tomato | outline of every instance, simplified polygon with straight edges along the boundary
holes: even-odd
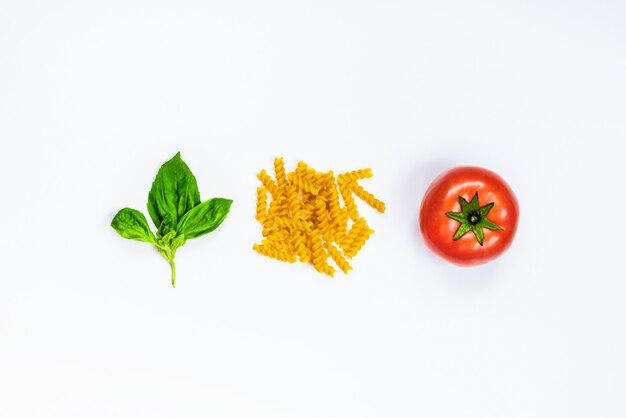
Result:
[[[450,262],[463,266],[470,266],[486,263],[498,257],[510,247],[517,229],[519,212],[519,204],[513,192],[506,182],[494,172],[478,167],[457,167],[445,172],[435,179],[426,192],[420,210],[420,228],[426,244],[434,252]]]

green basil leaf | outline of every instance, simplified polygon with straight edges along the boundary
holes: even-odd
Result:
[[[156,243],[156,239],[153,233],[150,229],[145,216],[137,210],[129,208],[124,208],[118,212],[111,222],[111,225],[122,237],[150,243]]]
[[[170,245],[170,247],[173,253],[179,248],[186,242],[186,238],[184,234],[180,234],[171,240]]]
[[[157,250],[169,263],[171,270],[171,277],[172,287],[176,286],[176,277],[175,254],[177,249],[184,245],[187,239],[195,238],[213,231],[223,222],[229,212],[232,200],[217,198],[201,203],[200,196],[195,177],[178,152],[174,157],[162,165],[156,176],[149,193],[147,205],[149,214],[157,229],[156,235],[150,230],[145,216],[137,210],[126,208],[119,211],[110,224],[122,237],[152,243],[156,246]]]
[[[166,214],[163,218],[161,224],[158,229],[158,236],[162,237],[166,235],[172,231],[175,231],[176,225],[170,214]]]
[[[166,246],[170,246],[171,241],[176,237],[177,233],[175,230],[171,230],[166,234],[161,236],[160,233],[157,237],[157,242],[159,245]]]
[[[155,225],[159,228],[168,214],[171,218],[173,225],[177,224],[185,214],[200,203],[200,195],[195,177],[187,165],[182,159],[179,152],[171,159],[162,165],[157,174],[149,193],[147,207],[151,218]]]
[[[186,239],[196,238],[206,234],[216,229],[225,219],[230,209],[232,203],[231,199],[215,198],[204,202],[192,209],[182,217],[177,226],[177,230],[180,234],[184,234]]]

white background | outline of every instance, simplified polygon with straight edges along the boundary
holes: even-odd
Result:
[[[619,1],[330,1],[326,2],[156,1],[0,1],[0,261],[0,417],[427,417],[431,418],[626,417],[626,279],[624,142],[626,131],[626,3]],[[319,170],[344,171],[371,166],[376,176],[362,184],[388,204],[387,214],[361,209],[376,233],[353,262],[354,272],[329,279],[303,264],[287,265],[259,256],[250,249],[261,233],[254,218],[256,171],[271,168],[274,156],[283,156],[292,170],[300,159]],[[508,254],[486,266],[468,269],[454,267],[430,254],[420,239],[416,218],[421,198],[430,181],[443,169],[466,164],[485,166],[502,174],[518,195],[522,213],[517,237]],[[211,235],[187,243],[177,254],[178,288],[170,288],[168,263],[146,244],[122,239],[108,225],[117,210],[128,205],[146,212],[147,194],[158,167],[178,150],[196,175],[203,199],[219,196],[235,199],[228,220]]]

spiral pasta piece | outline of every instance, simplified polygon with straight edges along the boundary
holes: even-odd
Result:
[[[330,259],[345,274],[353,268],[347,260],[355,256],[360,250],[373,232],[358,212],[353,194],[380,212],[384,212],[385,204],[361,187],[356,181],[372,177],[372,172],[369,168],[347,172],[335,177],[332,171],[326,172],[318,172],[303,162],[299,163],[294,171],[287,173],[283,158],[276,158],[274,162],[275,180],[263,169],[256,175],[262,184],[257,189],[256,219],[263,225],[262,233],[263,239],[260,244],[254,244],[253,249],[260,254],[282,261],[291,263],[298,261],[312,264],[317,271],[333,277],[336,269],[329,263]],[[272,200],[268,202],[268,193]]]
[[[290,230],[306,231],[310,229],[310,225],[306,220],[302,219],[293,219],[287,218],[279,217],[274,219],[274,228],[286,228]]]
[[[351,190],[362,200],[366,202],[370,206],[379,212],[384,213],[386,208],[385,203],[379,200],[372,194],[368,192],[361,186],[355,182],[351,182],[350,185]]]
[[[328,243],[327,247],[331,257],[337,266],[341,269],[343,273],[347,274],[352,268],[351,266],[345,258],[341,253],[332,243]]]
[[[366,223],[362,225],[358,225],[356,229],[356,233],[353,240],[349,244],[347,249],[345,249],[344,254],[349,258],[353,258],[361,249],[370,236],[374,231],[369,228]]]
[[[260,170],[262,171],[257,174],[257,178],[261,181],[263,185],[271,194],[274,199],[277,199],[280,195],[280,190],[278,186],[271,178],[266,172],[265,170]]]
[[[306,263],[311,259],[311,250],[307,244],[307,240],[305,234],[301,231],[297,230],[293,230],[291,234],[291,239],[292,239],[296,254],[299,258],[301,262]]]
[[[316,270],[322,273],[328,273],[331,277],[334,276],[334,269],[328,265],[327,260],[329,254],[325,250],[323,246],[321,231],[317,230],[310,231],[311,249],[312,262]]]
[[[256,216],[256,220],[263,224],[267,216],[267,190],[263,187],[257,187],[257,195]]]
[[[280,250],[275,248],[269,247],[262,245],[255,244],[253,247],[254,250],[263,255],[282,261],[292,263],[296,262],[296,258],[294,254],[289,252]]]
[[[355,222],[359,217],[358,211],[357,210],[356,205],[352,196],[352,192],[350,187],[350,183],[346,182],[341,182],[340,180],[339,185],[340,191],[344,201],[346,209],[347,209],[349,217]]]
[[[268,210],[264,221],[262,222],[263,226],[263,236],[267,236],[267,235],[273,228],[274,219],[283,217],[288,216],[289,212],[288,208],[285,204],[286,200],[282,199],[277,200],[275,199],[270,202]]]
[[[367,178],[372,178],[373,174],[370,168],[365,168],[367,169],[362,169],[344,173],[339,175],[339,182],[351,182]]]
[[[305,174],[290,173],[289,181],[300,189],[308,193],[315,195],[319,194],[319,187],[315,185],[311,180],[315,179]]]
[[[280,158],[275,158],[274,165],[275,169],[276,181],[278,188],[282,189],[286,187],[287,185],[287,181],[285,169],[284,165],[284,161],[281,156]]]
[[[298,218],[302,216],[302,203],[298,197],[298,190],[296,186],[288,185],[290,186],[286,186],[286,193],[288,204],[289,209],[291,213],[292,217]]]
[[[338,245],[343,249],[346,254],[348,253],[357,240],[359,235],[365,224],[365,220],[363,218],[359,218],[356,222],[353,223],[349,231],[339,240]]]
[[[317,225],[320,230],[323,237],[327,240],[329,239],[330,227],[330,217],[326,208],[325,203],[321,200],[316,200],[316,217]]]
[[[262,246],[282,251],[292,253],[295,251],[294,246],[292,242],[288,240],[280,239],[275,239],[273,235],[263,240],[261,244]]]

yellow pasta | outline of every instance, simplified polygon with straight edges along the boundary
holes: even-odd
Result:
[[[361,186],[355,182],[349,183],[351,189],[360,199],[364,201],[373,208],[380,212],[380,213],[384,213],[386,208],[385,203],[379,200],[372,194],[368,192]]]
[[[255,244],[252,248],[259,253],[272,258],[282,261],[293,263],[296,261],[296,257],[293,253],[285,251],[280,250],[276,248]]]
[[[306,172],[301,174],[296,172],[293,173],[289,173],[289,181],[300,189],[308,193],[315,195],[319,194],[319,187],[313,182],[315,177],[308,174]]]
[[[371,169],[367,168],[368,169],[363,169],[349,172],[339,175],[339,182],[346,181],[352,182],[355,181],[366,178],[371,178],[373,175]]]
[[[365,222],[364,218],[360,218],[355,222],[353,223],[349,231],[337,242],[340,247],[346,255],[348,253],[354,244],[357,240]]]
[[[344,242],[344,253],[346,257],[350,258],[354,257],[358,253],[369,237],[373,232],[364,222],[361,224],[355,224],[353,228],[354,233],[352,238],[349,242]]]
[[[318,172],[303,162],[299,163],[294,171],[286,173],[283,158],[276,158],[274,162],[275,180],[264,169],[257,174],[262,186],[257,188],[256,219],[263,225],[261,244],[254,244],[253,249],[261,254],[278,260],[292,263],[298,260],[305,263],[311,263],[316,270],[333,277],[336,269],[328,262],[332,261],[344,274],[353,269],[347,260],[357,254],[374,231],[370,229],[364,218],[359,216],[353,194],[381,213],[385,211],[385,204],[376,198],[356,182],[373,176],[370,168],[347,172],[335,177],[332,171],[326,172]],[[268,203],[268,193],[271,199]]]
[[[314,230],[309,232],[309,236],[311,241],[312,262],[316,270],[320,271],[318,272],[329,274],[331,277],[334,276],[334,269],[328,265],[327,260],[329,254],[324,250],[322,240],[322,236],[320,230]]]
[[[356,205],[352,196],[352,191],[350,187],[350,183],[342,181],[343,179],[340,174],[339,179],[339,188],[345,204],[349,217],[354,221],[360,218],[357,210]]]
[[[283,188],[287,187],[287,182],[284,164],[284,162],[282,158],[276,158],[274,162],[275,171],[276,177],[276,182],[278,187],[282,189]]]
[[[280,189],[276,184],[266,172],[265,170],[262,170],[257,176],[264,186],[264,187],[268,189],[274,199],[278,199],[280,196]]]
[[[342,271],[347,274],[352,268],[348,262],[338,249],[331,243],[328,243],[327,247],[331,256],[333,260]]]
[[[263,187],[257,187],[257,199],[256,214],[256,218],[259,222],[264,223],[267,216],[267,190]]]
[[[307,245],[307,239],[304,232],[300,231],[296,229],[292,229],[290,238],[292,239],[296,254],[302,262],[306,263],[310,261],[311,257],[311,249]]]
[[[330,217],[326,208],[326,203],[322,200],[317,200],[316,203],[316,212],[315,212],[317,223],[322,235],[327,241],[330,240]]]

